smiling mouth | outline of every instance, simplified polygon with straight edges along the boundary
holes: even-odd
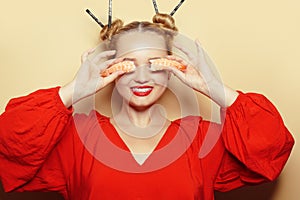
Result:
[[[132,93],[136,96],[147,96],[152,92],[153,88],[152,86],[137,86],[135,87],[131,87],[131,89]]]

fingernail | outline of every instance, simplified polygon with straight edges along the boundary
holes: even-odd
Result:
[[[197,37],[196,42],[197,44],[201,46],[202,46],[202,45],[199,39]]]
[[[120,75],[125,74],[125,72],[123,71],[117,71],[117,74]]]

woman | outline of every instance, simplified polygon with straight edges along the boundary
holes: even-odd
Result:
[[[90,59],[93,49],[82,56],[82,65],[74,80],[65,86],[37,91],[27,96],[11,100],[0,118],[0,159],[1,163],[0,170],[1,180],[6,191],[57,191],[63,194],[65,199],[79,200],[110,199],[213,199],[213,190],[226,191],[245,185],[255,184],[276,179],[287,160],[294,142],[275,107],[264,96],[257,94],[243,94],[223,85],[211,72],[200,44],[196,42],[197,54],[190,53],[181,46],[176,46],[188,56],[189,62],[170,54],[172,41],[176,28],[172,17],[164,14],[156,14],[153,19],[153,23],[145,22],[134,22],[124,26],[120,20],[116,20],[110,27],[105,26],[101,33],[101,38],[108,41],[110,51],[105,51]],[[172,73],[192,89],[209,97],[223,108],[223,126],[208,122],[197,116],[189,116],[173,121],[166,119],[155,104],[164,92]],[[122,109],[110,119],[93,110],[89,115],[81,114],[72,115],[72,105],[92,95],[113,81],[122,99]],[[125,61],[133,61],[136,70],[127,73],[118,70],[105,76],[100,75],[115,64]],[[171,66],[156,66],[151,64],[156,58],[166,58],[188,67],[183,71]],[[209,139],[216,140],[210,143]]]

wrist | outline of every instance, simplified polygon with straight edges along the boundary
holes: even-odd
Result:
[[[74,103],[72,97],[73,99],[74,85],[74,81],[71,82],[64,86],[59,89],[59,95],[64,105],[68,108]]]
[[[213,81],[211,81],[209,85],[208,83],[202,93],[207,96],[213,101],[215,102],[221,107],[225,108],[231,106],[235,101],[239,94],[238,92],[229,87],[225,85],[221,82],[217,80]]]

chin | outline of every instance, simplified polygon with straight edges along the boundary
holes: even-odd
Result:
[[[155,92],[151,94],[148,96],[140,97],[132,95],[131,98],[127,99],[129,98],[123,99],[125,100],[124,102],[132,108],[136,110],[145,110],[150,108],[154,105],[158,103],[159,99],[163,96],[164,92],[162,91],[158,92],[160,93]]]
[[[130,107],[135,109],[136,110],[146,110],[153,106],[156,102],[157,101],[152,102],[148,102],[141,100],[137,101],[130,101],[129,104]]]

